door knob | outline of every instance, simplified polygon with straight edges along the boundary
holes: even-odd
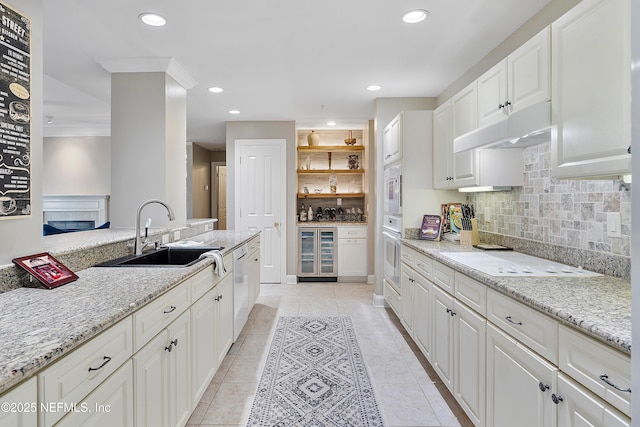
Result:
[[[279,227],[280,225],[280,223],[278,222],[274,222],[274,227]]]

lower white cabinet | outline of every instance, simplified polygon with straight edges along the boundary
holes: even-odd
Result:
[[[557,388],[557,368],[546,361],[489,323],[487,330],[487,414],[486,426],[498,427],[551,427],[556,425],[557,407],[552,400],[552,395]]]
[[[134,370],[134,397],[136,412],[136,426],[181,426],[185,425],[192,411],[191,391],[190,352],[190,314],[188,310],[157,335],[138,352],[133,356]]]
[[[434,331],[433,338],[433,343],[432,364],[435,370],[449,390],[453,391],[454,367],[454,347],[453,349],[455,331],[453,304],[453,298],[437,286],[433,286],[433,314],[432,319]]]
[[[0,411],[0,426],[15,427],[31,427],[37,425],[38,417],[37,381],[34,376],[0,397],[2,403],[10,405],[7,410]]]
[[[454,357],[454,382],[453,393],[459,403],[476,426],[485,426],[486,386],[486,319],[455,299],[453,310],[454,328],[455,332],[453,353]]]
[[[111,427],[115,426],[128,427],[134,427],[132,360],[128,361],[99,386],[81,402],[77,404],[74,410],[66,415],[56,426],[64,427],[79,426]]]
[[[558,425],[564,427],[587,427],[585,426],[627,427],[631,427],[631,420],[617,411],[570,378],[562,373],[558,374],[558,387],[553,401],[558,403]]]
[[[250,243],[248,259],[249,261],[248,271],[249,293],[249,314],[255,303],[260,294],[260,267],[261,263],[260,258],[260,253],[259,240],[256,249],[252,251],[252,246]]]
[[[431,282],[427,280],[420,275],[416,275],[414,290],[413,313],[413,332],[415,341],[418,346],[430,363],[432,359],[432,324],[431,320],[432,312],[432,286]]]
[[[409,267],[402,263],[401,268],[400,282],[401,288],[401,320],[406,330],[411,334],[413,327],[413,317],[414,295],[415,281],[414,277],[415,273]]]
[[[233,344],[233,324],[234,318],[233,295],[233,283],[232,274],[227,274],[216,287],[218,295],[218,304],[216,312],[215,324],[216,344],[216,364],[218,367]]]
[[[367,243],[367,227],[363,226],[357,227],[355,226],[345,227],[340,226],[338,229],[338,277],[346,280],[367,278],[367,267],[368,252]]]

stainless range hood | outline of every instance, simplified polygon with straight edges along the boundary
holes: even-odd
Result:
[[[475,149],[488,148],[515,148],[538,144],[550,140],[551,116],[551,101],[535,104],[513,113],[504,119],[500,121],[475,130],[455,138],[453,144],[454,153]]]

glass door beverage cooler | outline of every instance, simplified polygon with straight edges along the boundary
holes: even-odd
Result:
[[[298,244],[299,250],[298,281],[337,281],[337,228],[304,228],[299,228],[299,240]]]

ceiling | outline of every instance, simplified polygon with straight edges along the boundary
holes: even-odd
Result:
[[[187,140],[212,149],[225,146],[225,123],[229,121],[296,121],[299,127],[322,128],[329,119],[335,121],[338,128],[357,128],[374,117],[376,97],[435,97],[550,1],[546,0],[328,0],[313,2],[306,0],[190,0],[183,2],[164,0],[44,0],[44,136],[110,135],[110,75],[97,61],[103,58],[173,58],[197,83],[187,94]],[[401,22],[402,14],[413,8],[427,9],[430,14],[426,21],[411,25]],[[150,27],[141,23],[137,16],[148,11],[159,13],[169,21],[165,27]],[[370,84],[382,85],[382,90],[371,92],[364,88]],[[223,87],[224,92],[215,94],[206,90],[211,86]],[[241,114],[229,115],[231,109],[238,109]]]

